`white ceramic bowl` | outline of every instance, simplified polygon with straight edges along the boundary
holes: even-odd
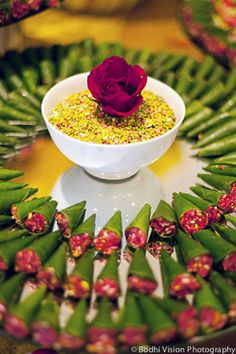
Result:
[[[49,90],[42,101],[42,114],[50,134],[55,144],[65,156],[76,164],[84,168],[89,174],[103,179],[114,180],[124,179],[133,175],[138,172],[141,168],[145,167],[161,157],[170,147],[175,139],[176,135],[185,115],[185,106],[181,97],[171,88],[165,84],[155,79],[149,77],[145,88],[164,98],[173,110],[176,117],[176,124],[172,129],[163,135],[143,142],[128,144],[121,144],[117,145],[113,144],[107,145],[86,142],[70,137],[59,130],[48,121],[48,117],[57,104],[69,95],[87,89],[87,80],[88,72],[72,76],[58,83]]]

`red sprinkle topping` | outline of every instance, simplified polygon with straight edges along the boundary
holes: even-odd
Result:
[[[223,267],[223,268],[225,271],[236,272],[236,251],[234,251],[230,253],[223,259],[222,263]]]
[[[61,289],[63,286],[61,279],[59,279],[55,272],[54,268],[45,268],[47,269],[43,269],[37,273],[37,276],[36,276],[39,283],[46,285],[51,291],[55,291],[57,289]]]
[[[48,227],[48,225],[44,215],[43,215],[39,213],[33,213],[30,213],[24,222],[25,227],[31,232],[33,233],[37,233],[46,232]]]
[[[133,259],[133,253],[130,249],[126,247],[123,252],[123,258],[129,263],[131,263]]]
[[[8,265],[7,264],[4,260],[3,257],[0,256],[0,271],[6,271],[8,269]]]
[[[184,231],[185,231],[191,235],[200,230],[205,228],[208,224],[208,219],[206,215],[203,211],[196,209],[192,210],[189,210],[183,213],[183,214],[180,219],[180,224]]]
[[[90,296],[91,290],[90,284],[85,280],[76,275],[70,275],[67,280],[66,284],[65,285],[66,292],[66,296],[78,299],[87,298]]]
[[[151,340],[153,344],[158,345],[160,344],[169,342],[175,339],[177,335],[177,330],[175,327],[171,327],[169,328],[163,329],[158,331],[151,336]]]
[[[106,229],[102,229],[94,240],[94,246],[97,251],[101,252],[105,255],[109,255],[119,250],[121,246],[121,238],[114,232],[110,230]]]
[[[114,329],[105,328],[101,328],[91,327],[88,331],[88,335],[89,343],[87,346],[87,350],[91,353],[102,354],[115,354],[116,352],[116,334]]]
[[[208,276],[212,269],[214,260],[212,256],[208,254],[204,254],[196,257],[190,260],[187,264],[187,268],[188,272],[200,274],[199,275],[204,278]]]
[[[179,314],[177,316],[178,330],[181,335],[182,338],[186,339],[194,337],[198,332],[199,330],[199,321],[197,318],[197,314],[198,316],[196,309],[192,306],[188,306],[186,309]]]
[[[232,183],[231,182],[230,189],[230,193],[235,194],[236,194],[236,181]]]
[[[41,267],[41,261],[38,255],[32,250],[27,248],[20,251],[16,254],[15,265],[15,270],[18,271],[23,272],[27,274],[33,274],[37,272],[38,272]]]
[[[132,247],[136,249],[145,247],[147,239],[147,236],[143,231],[136,227],[131,227],[130,229],[126,229],[125,232],[126,239],[128,244]]]
[[[155,291],[157,287],[157,283],[151,280],[139,277],[135,275],[130,275],[128,278],[128,288],[135,292],[150,295]]]
[[[26,337],[29,335],[29,331],[25,323],[21,319],[14,315],[9,314],[7,315],[6,316],[4,326],[5,331],[10,334],[19,339],[21,339]]]
[[[150,227],[154,229],[160,236],[165,237],[163,236],[169,237],[167,236],[175,235],[177,231],[177,228],[175,222],[171,222],[162,217],[158,217],[156,218],[151,220],[150,223]]]
[[[18,210],[16,206],[14,204],[11,208],[11,212],[12,216],[17,224],[20,225],[21,221],[19,218],[18,214]]]
[[[105,296],[111,299],[117,299],[119,295],[120,291],[120,289],[119,285],[116,280],[109,278],[105,277],[105,278],[98,279],[94,286],[94,289],[98,297],[103,297]]]
[[[46,347],[50,347],[56,343],[58,336],[58,335],[55,329],[49,325],[41,322],[34,322],[32,326],[33,333],[33,337],[35,341],[41,345]]]
[[[63,236],[67,237],[71,236],[71,230],[68,219],[67,219],[65,215],[59,212],[57,212],[55,216],[56,222],[57,220],[58,227],[61,232]]]
[[[73,257],[80,257],[88,248],[92,243],[92,240],[89,234],[87,233],[82,233],[84,234],[76,235],[72,236],[69,241],[70,248],[72,253]]]
[[[78,337],[71,334],[66,333],[62,333],[60,336],[60,340],[59,341],[62,348],[73,350],[78,349],[84,346],[85,345],[85,341],[82,339]]]
[[[170,295],[171,295],[178,298],[184,298],[186,295],[191,294],[198,290],[200,287],[200,285],[196,279],[190,274],[186,273],[182,273],[182,274],[177,275],[171,283],[170,286]]]
[[[224,214],[223,210],[219,209],[216,205],[212,205],[208,207],[205,211],[206,214],[208,218],[210,224],[211,223],[212,223],[220,221],[221,216]]]
[[[143,343],[145,343],[145,336],[147,329],[145,325],[144,326],[136,327],[128,327],[124,328],[119,336],[119,339],[122,344],[129,347],[132,346],[139,345]]]
[[[164,242],[156,241],[155,241],[148,244],[147,249],[150,253],[151,255],[157,259],[159,259],[161,255],[160,253],[161,251],[162,250],[166,252],[171,255],[172,254],[174,250],[173,247],[168,244]]]
[[[230,308],[228,314],[229,318],[229,322],[231,323],[235,323],[236,321],[236,300],[230,304]]]
[[[2,321],[5,316],[7,312],[7,307],[5,303],[1,300],[0,301],[0,321]]]
[[[209,333],[221,329],[225,326],[227,319],[227,318],[226,314],[224,314],[213,308],[208,307],[204,307],[206,308],[201,309],[199,316],[200,317],[201,325],[204,331]]]
[[[219,207],[226,211],[226,212],[230,213],[235,211],[236,209],[236,194],[230,193],[222,195],[218,203]]]

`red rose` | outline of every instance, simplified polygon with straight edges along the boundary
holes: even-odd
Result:
[[[141,96],[141,92],[145,86],[147,81],[147,76],[144,70],[138,65],[130,66],[122,57],[114,56],[107,59],[101,64],[93,69],[88,77],[88,87],[94,97],[102,108],[104,112],[112,116],[121,117],[128,117],[137,110],[143,101],[143,97]]]

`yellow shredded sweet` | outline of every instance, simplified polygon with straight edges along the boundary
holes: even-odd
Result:
[[[127,144],[140,142],[148,140],[164,134],[174,127],[176,119],[174,113],[170,107],[162,98],[145,89],[142,93],[144,99],[142,104],[136,112],[127,118],[121,118],[109,116],[102,111],[98,104],[93,98],[90,91],[86,90],[69,96],[59,103],[51,113],[49,117],[49,122],[65,134],[82,141],[100,144]]]

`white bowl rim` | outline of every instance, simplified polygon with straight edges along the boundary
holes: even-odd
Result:
[[[155,81],[165,86],[176,95],[177,95],[181,103],[183,112],[181,118],[177,124],[167,132],[162,135],[144,141],[132,143],[112,144],[107,144],[88,142],[74,138],[62,132],[53,125],[51,123],[48,119],[47,115],[45,111],[45,102],[47,98],[48,94],[49,94],[53,91],[55,87],[63,86],[65,82],[75,77],[84,76],[88,76],[90,72],[85,72],[83,73],[75,74],[59,82],[51,87],[44,96],[41,105],[41,112],[43,117],[45,121],[55,133],[66,139],[69,141],[73,141],[83,145],[107,148],[113,149],[116,148],[121,148],[134,147],[148,144],[158,140],[162,140],[179,128],[183,121],[186,113],[186,109],[185,104],[181,96],[172,88],[168,85],[161,81],[149,76],[147,78]]]

